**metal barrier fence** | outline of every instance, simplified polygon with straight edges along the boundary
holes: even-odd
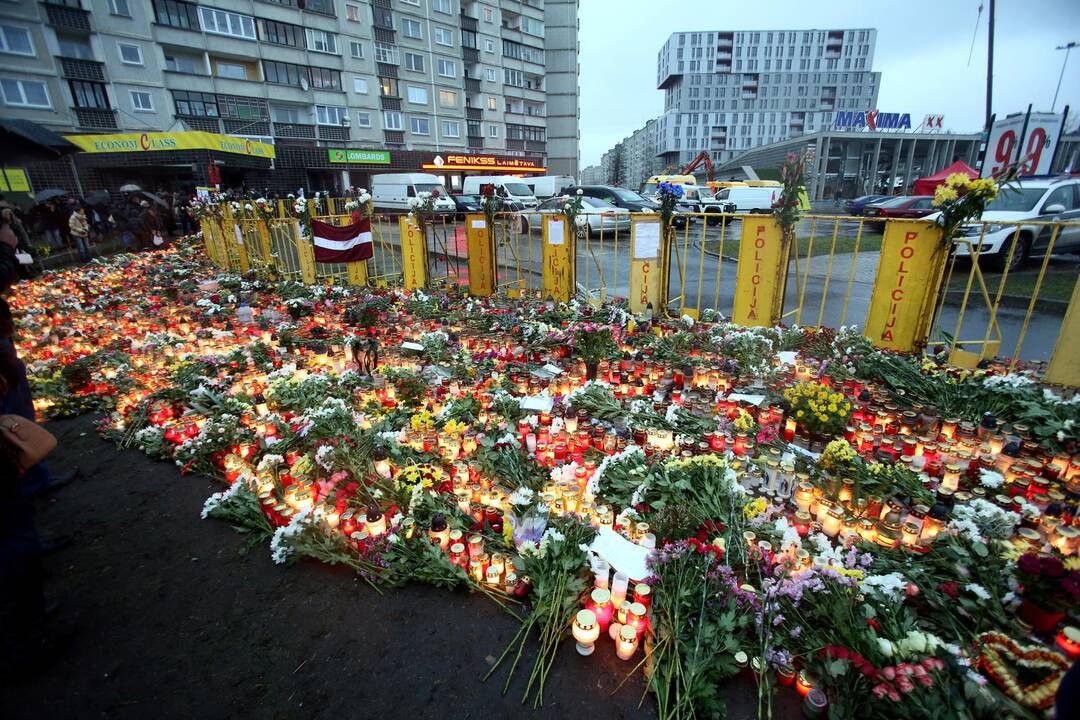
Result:
[[[870,326],[876,307],[891,305],[895,317],[898,296],[910,290],[902,283],[924,282],[927,301],[917,308],[916,339],[947,345],[953,362],[967,367],[1006,351],[1012,368],[1021,360],[1050,360],[1059,329],[1076,324],[1063,318],[1076,289],[1077,264],[1060,259],[1056,251],[1080,252],[1080,222],[968,223],[949,252],[940,252],[940,260],[910,267],[899,237],[918,232],[921,245],[930,248],[941,233],[932,224],[834,215],[803,216],[795,227],[790,243],[762,271],[761,258],[751,245],[750,230],[776,232],[770,216],[706,214],[682,215],[651,258],[640,259],[637,230],[657,220],[657,215],[617,213],[587,214],[588,228],[565,228],[549,238],[552,219],[562,217],[526,211],[496,214],[490,228],[479,214],[462,220],[452,215],[437,216],[420,232],[400,216],[379,214],[371,218],[375,256],[365,263],[326,265],[315,262],[312,244],[302,237],[296,217],[235,220],[228,215],[203,223],[206,252],[213,265],[238,271],[320,284],[333,283],[385,287],[401,283],[418,248],[405,247],[413,236],[422,239],[423,266],[418,286],[466,286],[476,292],[478,279],[470,275],[475,228],[480,228],[492,265],[491,291],[511,296],[550,297],[554,245],[563,242],[569,265],[569,294],[597,304],[613,298],[630,298],[631,307],[649,305],[668,314],[698,317],[707,310],[746,324],[782,323],[834,327],[850,324]],[[759,287],[775,285],[778,308],[761,322],[749,322]],[[342,199],[328,199],[323,207],[334,212],[317,218],[336,225],[351,222]],[[887,263],[900,274],[891,289],[883,279]],[[1055,363],[1070,354],[1059,341]],[[641,274],[650,273],[650,287],[644,294]],[[884,327],[892,328],[898,318],[888,317]],[[1076,361],[1066,361],[1074,375]]]

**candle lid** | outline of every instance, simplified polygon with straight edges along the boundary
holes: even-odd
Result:
[[[592,610],[584,609],[577,612],[575,623],[584,629],[588,629],[595,625],[597,621],[596,615]]]
[[[645,605],[639,602],[633,602],[630,606],[630,612],[634,615],[643,617],[647,611]]]
[[[631,642],[637,640],[637,631],[631,625],[623,625],[619,631],[619,636],[621,641]]]
[[[610,602],[611,593],[608,589],[599,588],[592,590],[591,597],[592,601],[598,604],[602,604]]]

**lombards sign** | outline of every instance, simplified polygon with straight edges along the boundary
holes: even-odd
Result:
[[[840,111],[836,112],[835,127],[839,129],[860,130],[865,129],[870,131],[885,130],[908,130],[912,129],[910,113],[887,113],[876,110],[864,111]]]

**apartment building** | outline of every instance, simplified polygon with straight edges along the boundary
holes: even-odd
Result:
[[[658,123],[656,119],[650,119],[646,124],[618,143],[601,157],[600,173],[604,183],[618,185],[636,190],[642,186],[649,177],[658,173],[661,168],[661,164],[656,152]]]
[[[149,184],[249,186],[289,191],[298,187],[332,190],[367,184],[375,171],[433,171],[453,190],[467,173],[577,173],[577,0],[65,0],[0,2],[0,101],[5,116],[25,118],[78,140],[87,152],[76,157],[79,178],[71,176],[67,162],[30,167],[35,186],[62,186],[87,191],[135,181]]]
[[[876,107],[881,74],[872,70],[876,36],[874,28],[782,31],[718,31],[673,33],[659,51],[657,61],[657,87],[665,92],[664,113],[658,118],[656,151],[663,166],[682,166],[702,151],[708,151],[715,162],[723,162],[748,149],[831,128],[837,111],[865,111]]]

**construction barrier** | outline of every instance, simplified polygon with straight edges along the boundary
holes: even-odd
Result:
[[[438,215],[419,226],[412,217],[377,214],[371,218],[375,256],[362,263],[326,265],[315,262],[312,244],[283,202],[270,217],[233,217],[227,212],[201,220],[206,255],[215,266],[236,272],[313,283],[405,288],[460,287],[477,296],[535,297],[566,302],[574,297],[596,304],[623,297],[634,313],[726,317],[744,326],[785,324],[839,327],[855,321],[878,347],[906,352],[943,342],[953,363],[967,368],[1011,349],[1010,369],[1023,359],[1050,361],[1047,378],[1062,384],[1080,385],[1076,356],[1065,343],[1080,340],[1080,311],[1073,287],[1077,270],[1050,264],[1055,245],[1063,233],[1080,233],[1080,223],[1023,222],[994,261],[1005,268],[992,272],[980,254],[986,247],[986,225],[972,222],[949,248],[942,242],[940,229],[930,222],[821,215],[802,216],[786,242],[771,215],[681,215],[665,234],[656,214],[605,213],[586,216],[588,224],[572,227],[561,214],[531,211],[466,216]],[[332,224],[352,222],[342,198],[307,204],[314,217]],[[1041,311],[1037,347],[1023,350],[1036,313]],[[1062,328],[1056,351],[1045,339]],[[1018,272],[1017,259],[1030,260],[1028,270]],[[1053,284],[1054,298],[1043,289]]]

